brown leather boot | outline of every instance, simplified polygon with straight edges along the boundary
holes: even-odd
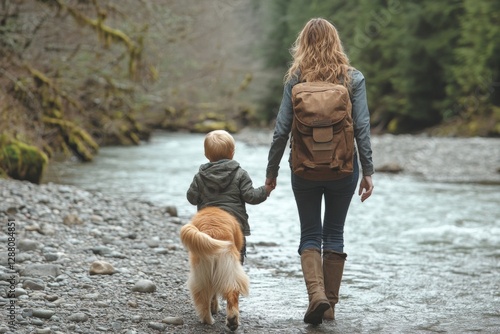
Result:
[[[342,253],[326,250],[328,251],[324,251],[323,258],[323,267],[324,279],[325,293],[328,300],[330,304],[331,308],[324,313],[323,318],[325,320],[335,320],[335,313],[334,311],[335,305],[339,300],[339,293],[344,267],[345,260],[347,256],[347,253]]]
[[[330,308],[330,304],[324,292],[323,271],[321,260],[321,255],[319,249],[305,249],[301,255],[301,262],[303,274],[307,289],[309,298],[309,305],[304,318],[304,322],[310,324],[317,325],[322,323],[323,314]]]

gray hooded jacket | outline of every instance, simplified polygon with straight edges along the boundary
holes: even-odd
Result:
[[[237,218],[242,228],[243,234],[246,236],[250,235],[250,228],[248,222],[248,217],[246,210],[245,203],[252,204],[259,204],[267,199],[267,196],[264,185],[258,188],[253,188],[252,181],[246,170],[242,169],[237,161],[224,159],[216,162],[212,162],[201,165],[199,171],[195,176],[187,192],[187,199],[191,204],[196,205],[198,210],[210,206],[218,207],[227,211]]]

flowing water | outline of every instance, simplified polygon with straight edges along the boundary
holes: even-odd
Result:
[[[341,301],[336,307],[337,320],[314,328],[303,325],[302,318],[308,303],[298,255],[299,226],[285,154],[276,189],[267,201],[257,206],[248,206],[252,235],[247,238],[249,245],[246,268],[251,280],[251,294],[241,301],[242,316],[250,314],[261,318],[263,330],[269,322],[287,324],[287,328],[296,328],[296,333],[500,333],[500,185],[427,182],[409,175],[375,174],[375,194],[363,204],[357,196],[353,197],[345,228],[345,251],[348,255],[341,290]],[[202,135],[175,133],[158,133],[153,136],[151,142],[137,147],[103,147],[93,163],[52,163],[44,181],[76,185],[85,189],[127,197],[145,199],[161,205],[176,205],[180,217],[190,217],[197,210],[186,201],[185,194],[200,164],[205,163]],[[237,140],[235,159],[248,171],[256,187],[264,183],[268,146],[251,145]]]

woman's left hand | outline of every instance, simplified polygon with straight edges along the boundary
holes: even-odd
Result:
[[[265,185],[266,185],[270,186],[274,191],[275,187],[276,189],[277,179],[276,177],[272,178],[266,178]]]
[[[373,187],[372,177],[370,176],[363,176],[363,177],[360,183],[359,190],[358,194],[361,196],[361,202],[363,202],[371,196],[374,186]]]

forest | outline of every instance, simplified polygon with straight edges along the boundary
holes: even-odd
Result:
[[[0,175],[39,183],[45,165],[52,159],[76,158],[82,161],[91,161],[102,145],[138,145],[149,138],[152,130],[205,132],[214,128],[224,128],[234,133],[247,126],[271,128],[281,99],[284,74],[291,59],[289,50],[302,26],[312,17],[325,17],[337,27],[352,66],[361,70],[366,78],[373,133],[425,133],[438,136],[500,136],[500,2],[487,0],[407,1],[390,0],[312,1],[284,0],[120,0],[0,0]]]

